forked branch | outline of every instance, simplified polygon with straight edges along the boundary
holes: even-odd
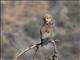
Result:
[[[16,59],[21,56],[23,54],[31,49],[39,46],[40,44],[41,46],[41,43],[37,43],[39,44],[36,44],[24,50],[20,53],[15,56],[14,60],[18,60]]]
[[[42,43],[37,43],[39,44],[36,44],[24,50],[22,50],[22,52],[16,55],[14,59],[14,60],[18,60],[16,59],[21,56],[23,54],[31,49],[36,48],[34,47],[39,48],[40,45],[41,47]],[[54,50],[55,51],[57,52],[55,41],[51,41],[51,42],[54,46],[55,47]],[[55,40],[58,41],[60,40]],[[55,52],[55,54],[56,54],[56,53]]]

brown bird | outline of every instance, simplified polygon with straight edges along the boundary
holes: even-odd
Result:
[[[46,14],[43,18],[44,22],[40,30],[41,41],[42,45],[49,44],[47,43],[51,42],[51,40],[53,36],[53,32],[55,31],[54,20],[52,16],[48,14]]]

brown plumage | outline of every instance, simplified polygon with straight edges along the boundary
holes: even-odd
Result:
[[[50,42],[52,36],[52,32],[53,33],[55,29],[54,28],[54,24],[52,18],[52,16],[48,14],[44,16],[46,17],[42,18],[44,19],[44,23],[41,28],[40,30],[41,40],[42,45],[47,44]]]

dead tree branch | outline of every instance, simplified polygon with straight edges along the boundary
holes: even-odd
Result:
[[[18,56],[19,57],[23,54],[31,49],[35,48],[36,47],[37,48],[35,52],[35,55],[38,50],[39,46],[42,46],[42,43],[37,43],[39,44],[36,44],[24,50],[22,50],[22,52],[16,55],[14,59],[15,60],[17,60]],[[55,56],[57,52],[57,49],[55,41],[51,41],[52,45],[53,43],[54,49],[54,53],[53,58],[56,58],[54,57],[59,58],[57,57]],[[58,41],[60,40],[55,40]],[[53,59],[53,60],[54,60],[55,59]],[[59,59],[57,59],[57,60],[58,60]]]
[[[14,59],[14,60],[18,60],[16,59],[21,56],[23,54],[31,49],[35,48],[36,46],[36,48],[41,45],[41,43],[37,43],[39,44],[36,44],[24,50],[22,50],[22,52],[16,55]]]

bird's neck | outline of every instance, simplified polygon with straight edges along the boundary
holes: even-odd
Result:
[[[45,22],[44,25],[53,25],[53,22]]]

